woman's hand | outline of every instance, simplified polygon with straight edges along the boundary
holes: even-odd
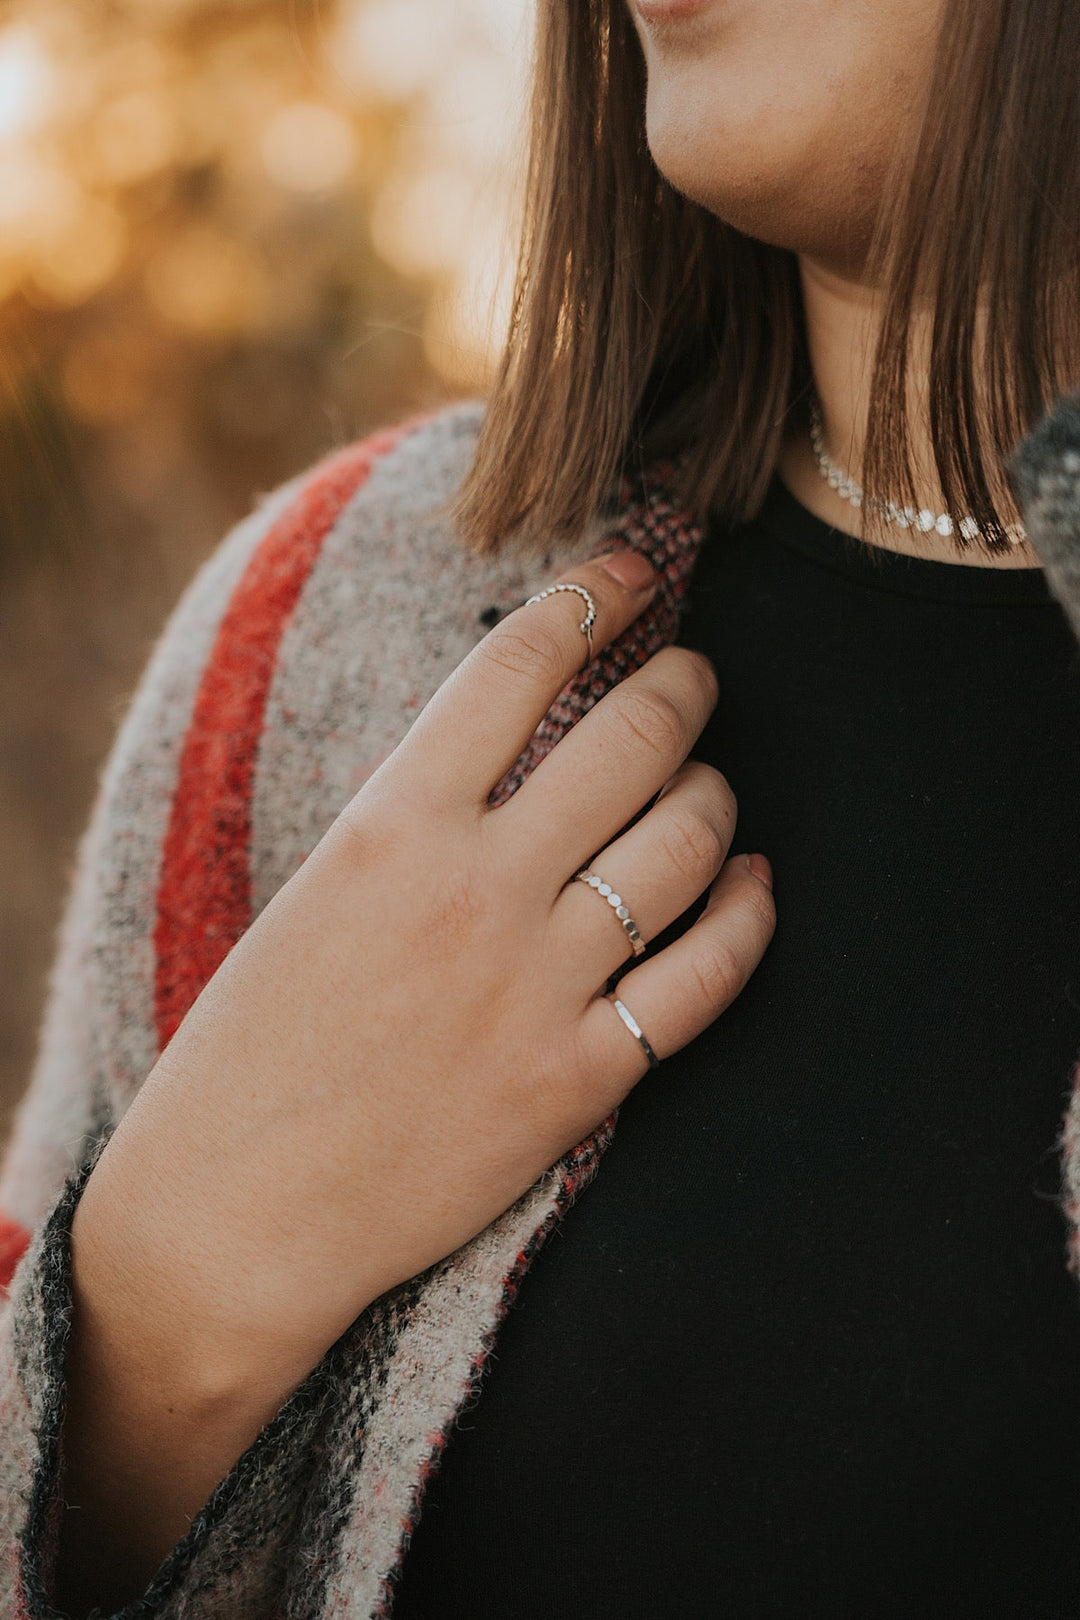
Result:
[[[586,653],[581,596],[565,591],[514,610],[471,652],[233,950],[196,1001],[110,1141],[81,1198],[74,1229],[77,1358],[70,1500],[90,1487],[90,1438],[142,1499],[163,1447],[182,1453],[144,1539],[150,1569],[259,1428],[370,1301],[468,1241],[606,1116],[649,1068],[645,1054],[602,992],[632,948],[616,914],[573,874],[588,862],[624,897],[645,941],[652,940],[712,885],[706,911],[679,939],[623,975],[618,991],[662,1060],[704,1029],[740,993],[774,930],[773,898],[742,857],[726,860],[737,814],[733,793],[720,772],[686,758],[716,701],[715,675],[703,655],[666,647],[604,697],[562,738],[509,801],[493,809],[488,799]],[[587,587],[597,605],[596,645],[614,639],[650,601],[655,587],[629,588],[610,569],[642,567],[635,553],[575,566],[566,577]],[[104,1412],[133,1402],[143,1424],[103,1435]]]

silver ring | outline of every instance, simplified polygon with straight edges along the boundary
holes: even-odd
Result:
[[[641,956],[646,952],[646,945],[636,924],[620,895],[597,874],[583,867],[574,876],[575,880],[581,880],[606,900],[620,922],[632,946],[634,955]]]
[[[638,1041],[647,1056],[650,1066],[654,1069],[658,1067],[660,1061],[634,1017],[618,997],[608,996],[604,998],[609,1000],[626,1026]]]
[[[568,591],[574,592],[583,597],[587,604],[587,612],[579,628],[586,634],[588,644],[588,653],[581,667],[585,668],[593,657],[593,638],[592,629],[597,617],[597,612],[594,600],[586,588],[579,584],[568,582],[560,582],[546,588],[527,599],[524,605],[531,605],[557,592]]]

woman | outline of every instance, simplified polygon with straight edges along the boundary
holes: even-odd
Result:
[[[3,1348],[6,1612],[227,1616],[785,1614],[1064,1614],[1078,1575],[1074,1131],[1064,1114],[1079,1043],[1075,805],[1080,784],[1080,404],[1059,397],[1080,375],[1075,273],[1080,163],[1080,26],[1069,0],[728,5],[716,0],[543,7],[527,221],[514,326],[493,394],[354,445],[277,493],[228,539],[176,609],[120,734],[82,850],[34,1077],[3,1179],[15,1272]]]

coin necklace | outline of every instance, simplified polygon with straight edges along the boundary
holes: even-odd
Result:
[[[834,490],[855,508],[870,504],[882,511],[887,521],[900,527],[926,533],[934,531],[945,538],[954,533],[954,521],[948,513],[936,513],[927,507],[920,510],[875,497],[867,497],[861,485],[828,455],[825,445],[824,427],[819,399],[813,395],[809,406],[811,443],[819,471]],[[980,527],[972,516],[964,516],[955,527],[967,541],[979,539]],[[1019,546],[1026,540],[1026,532],[1020,524],[1009,524],[1004,531],[1011,546]]]

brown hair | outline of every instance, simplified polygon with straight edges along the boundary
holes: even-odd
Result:
[[[626,0],[540,0],[523,226],[509,333],[485,410],[473,462],[457,493],[453,512],[467,546],[493,552],[510,539],[532,550],[578,534],[619,488],[656,457],[674,457],[679,495],[694,512],[744,522],[761,506],[791,410],[804,409],[812,385],[796,255],[745,236],[680,194],[659,174],[645,142],[645,63]],[[947,0],[917,150],[905,165],[906,201],[883,212],[867,264],[885,291],[884,315],[871,378],[869,426],[861,477],[866,487],[917,505],[907,434],[908,335],[916,298],[933,310],[929,395],[931,436],[947,510],[972,514],[993,550],[1008,544],[992,496],[995,466],[1080,370],[1080,23],[1072,0]],[[986,299],[986,351],[976,351],[976,309]],[[880,538],[884,519],[869,511],[866,534]]]

